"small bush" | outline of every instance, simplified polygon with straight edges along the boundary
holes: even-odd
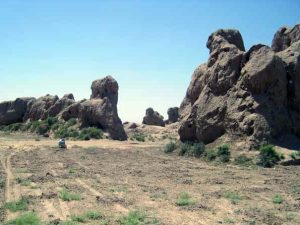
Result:
[[[169,143],[164,146],[164,151],[165,153],[169,153],[173,152],[176,148],[176,143],[175,142],[171,142]]]
[[[142,134],[134,134],[132,138],[140,142],[145,142],[146,135]]]
[[[99,129],[95,127],[87,127],[89,128],[85,128],[81,130],[79,137],[79,139],[83,140],[87,140],[86,137],[90,137],[89,138],[88,140],[92,138],[97,139],[99,139],[103,137],[103,133],[102,130]],[[83,137],[83,139],[80,138]]]
[[[273,198],[272,200],[274,204],[281,204],[283,202],[283,198],[280,194],[276,194]]]
[[[18,201],[8,202],[4,204],[5,208],[12,212],[23,211],[27,210],[28,208],[28,202],[27,198],[21,197]]]
[[[189,194],[185,192],[181,192],[176,201],[176,205],[179,206],[185,206],[194,204],[194,202],[191,198]]]
[[[73,118],[69,119],[66,123],[66,126],[69,127],[74,126],[77,122],[75,118]]]
[[[55,124],[58,123],[58,119],[54,117],[48,117],[45,121],[46,124],[50,127],[51,127]]]
[[[36,213],[30,212],[28,212],[16,218],[17,219],[9,220],[10,221],[6,222],[6,225],[40,225],[41,223],[41,222]]]
[[[228,192],[224,193],[223,197],[224,197],[230,200],[232,202],[230,203],[236,204],[242,199],[241,195],[237,193],[233,192]]]
[[[248,157],[245,155],[239,155],[238,157],[234,159],[234,163],[237,165],[244,166],[249,166],[253,165],[253,163],[252,159]]]
[[[81,200],[81,196],[79,194],[73,193],[69,191],[65,188],[64,188],[59,192],[59,196],[58,194],[59,198],[60,198],[64,201],[70,201],[74,200],[76,201]]]
[[[217,157],[219,158],[221,162],[229,162],[231,153],[230,154],[229,146],[225,144],[224,145],[218,146],[217,149]]]
[[[185,155],[197,157],[198,158],[202,156],[205,151],[205,145],[203,143],[199,143],[185,142],[187,143],[182,143],[180,147],[179,155],[181,156]]]
[[[277,152],[276,151],[273,145],[264,145],[266,146],[262,146],[259,150],[260,151],[259,155],[259,158],[258,165],[261,165],[259,166],[270,168],[277,164],[282,158],[282,156]]]
[[[123,225],[140,225],[144,224],[146,217],[146,213],[141,211],[131,211],[133,212],[129,212],[129,214],[121,219],[120,222]]]
[[[217,153],[215,149],[209,149],[205,151],[205,157],[208,161],[212,161],[216,159],[217,155]]]

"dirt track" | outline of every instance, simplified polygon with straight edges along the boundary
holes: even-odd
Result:
[[[155,224],[177,225],[210,224],[228,223],[235,224],[299,224],[300,218],[300,171],[298,166],[283,167],[279,166],[274,169],[267,169],[257,168],[253,169],[210,163],[197,159],[180,157],[175,154],[167,155],[161,151],[164,142],[149,142],[145,143],[108,141],[108,140],[81,142],[68,142],[69,148],[65,152],[56,148],[56,141],[44,139],[37,141],[30,139],[12,137],[12,139],[6,138],[1,140],[1,160],[2,170],[5,175],[5,199],[2,195],[1,202],[16,200],[21,196],[27,196],[30,200],[30,210],[35,210],[44,221],[66,220],[72,215],[77,215],[90,210],[102,212],[109,224],[119,224],[117,219],[133,210],[141,210],[146,211],[149,217],[156,218],[160,223]],[[82,200],[66,202],[58,198],[58,193],[65,187],[72,192],[81,194]],[[195,204],[181,207],[175,204],[177,197],[182,192],[189,193]],[[284,200],[282,204],[273,204],[272,199],[275,194],[283,195]],[[16,182],[16,178],[30,180],[30,185],[24,186]],[[6,211],[5,220],[15,217],[19,214]],[[238,200],[234,201],[227,196],[229,192],[239,196]],[[289,220],[287,215],[293,215],[293,219]]]

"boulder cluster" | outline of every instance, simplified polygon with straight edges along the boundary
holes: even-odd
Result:
[[[207,42],[207,46],[210,51],[209,60],[197,68],[192,75],[192,79],[179,109],[180,117],[180,124],[179,133],[181,141],[198,141],[209,143],[226,134],[233,139],[240,138],[247,141],[250,147],[256,147],[264,142],[271,142],[283,135],[288,134],[300,137],[300,23],[293,28],[280,28],[274,36],[271,48],[265,45],[259,44],[253,46],[246,52],[242,37],[238,30],[228,29],[220,29],[210,35]]]
[[[49,117],[55,117],[67,121],[72,118],[76,118],[82,128],[92,126],[100,128],[108,132],[111,138],[117,140],[126,140],[127,136],[125,132],[117,111],[118,93],[118,84],[116,80],[110,76],[104,78],[93,82],[91,87],[92,93],[90,100],[84,100],[77,102],[74,99],[73,94],[66,94],[61,99],[57,96],[47,95],[36,99],[34,98],[18,98],[14,101],[9,101],[0,103],[0,125],[8,125],[14,123],[30,121],[43,120]]]
[[[177,107],[173,107],[169,108],[167,112],[168,116],[168,119],[166,120],[163,119],[165,118],[156,111],[154,111],[154,109],[150,107],[146,109],[146,114],[143,119],[143,122],[141,123],[148,125],[160,126],[164,127],[167,124],[171,124],[177,122],[179,118],[179,108]]]

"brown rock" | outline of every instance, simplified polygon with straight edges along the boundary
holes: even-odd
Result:
[[[296,24],[292,29],[288,27],[282,27],[276,32],[272,41],[272,48],[275,52],[279,52],[284,50],[289,47],[294,43],[300,40],[300,24]]]
[[[163,119],[163,115],[162,117],[158,112],[155,111],[151,108],[147,108],[146,111],[146,115],[143,119],[143,122],[142,123],[147,125],[164,126],[165,126],[165,123]]]

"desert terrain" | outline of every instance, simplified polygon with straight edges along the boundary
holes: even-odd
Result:
[[[24,133],[5,134],[1,132],[0,148],[1,167],[0,171],[1,189],[0,195],[1,209],[0,219],[3,224],[25,214],[30,211],[36,215],[42,224],[162,224],[168,225],[217,224],[299,224],[300,218],[300,175],[299,166],[288,166],[278,165],[272,169],[253,166],[234,165],[233,158],[229,163],[209,162],[203,159],[179,156],[176,152],[169,154],[164,153],[163,148],[172,136],[166,137],[161,135],[167,128],[159,128],[154,140],[142,142],[131,140],[121,142],[112,140],[67,141],[68,148],[64,150],[57,148],[57,140]],[[21,199],[26,199],[26,208],[14,212],[6,207],[7,202],[17,202]],[[280,148],[282,152],[288,154],[288,150]],[[181,198],[187,199],[182,205]],[[237,153],[233,148],[232,152],[233,156]],[[280,196],[280,201],[276,201],[276,197]],[[86,218],[88,214],[95,215]],[[66,199],[64,195],[70,194]],[[134,219],[140,222],[135,223]]]

